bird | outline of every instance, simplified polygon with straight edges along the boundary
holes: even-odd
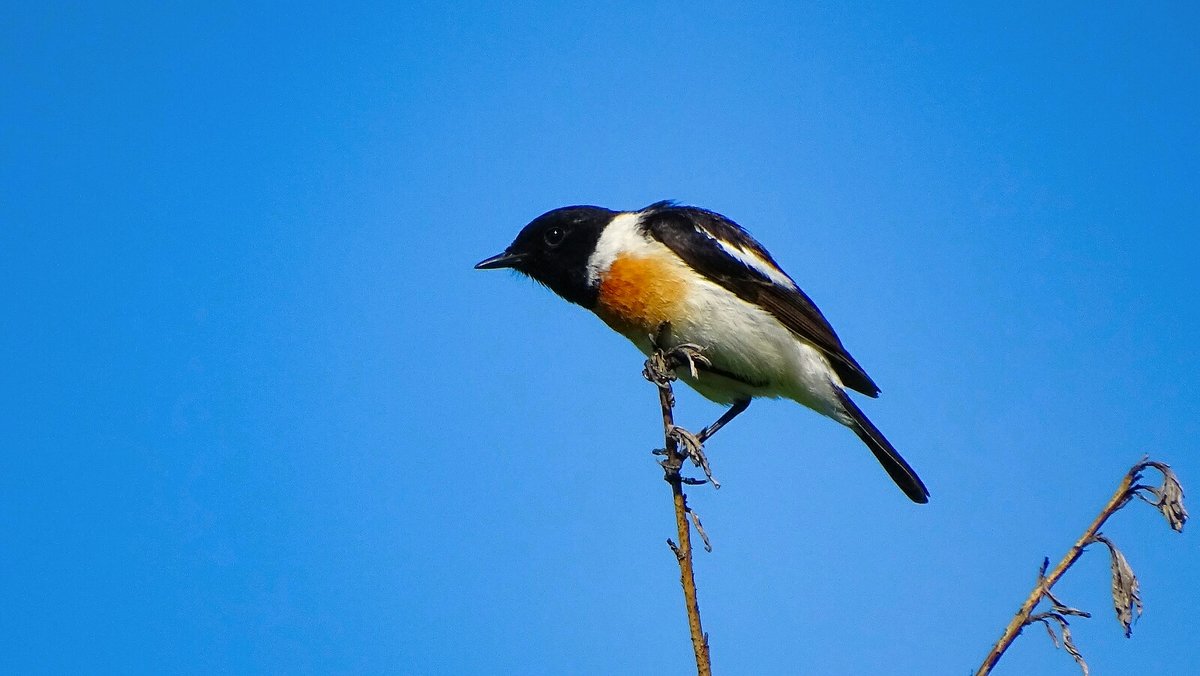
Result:
[[[815,303],[777,263],[765,247],[734,221],[714,211],[662,200],[634,212],[584,205],[555,208],[530,221],[503,252],[480,261],[475,269],[512,269],[542,284],[567,301],[586,308],[648,356],[654,348],[653,334],[667,322],[672,340],[703,347],[704,360],[696,360],[697,370],[681,369],[680,378],[705,398],[730,407],[696,437],[702,443],[747,409],[753,398],[787,398],[853,430],[909,499],[926,504],[930,495],[922,480],[848,394],[848,389],[874,399],[881,390],[849,352]]]

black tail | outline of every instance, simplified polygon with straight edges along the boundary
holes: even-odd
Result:
[[[851,427],[872,452],[892,479],[912,501],[923,504],[928,502],[929,494],[924,484],[914,471],[882,434],[871,422],[845,392],[838,392],[843,407],[853,420]]]

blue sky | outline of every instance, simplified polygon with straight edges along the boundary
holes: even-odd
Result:
[[[470,269],[545,209],[581,202],[631,209],[668,197],[722,211],[752,231],[819,304],[884,393],[862,406],[925,478],[932,503],[910,505],[849,431],[788,402],[759,402],[709,444],[721,491],[691,491],[716,549],[697,558],[700,600],[718,674],[963,674],[975,668],[1032,584],[1042,556],[1058,559],[1142,453],[1174,464],[1187,488],[1200,487],[1196,455],[1199,310],[1200,56],[1197,10],[1182,3],[1062,8],[1044,3],[821,5],[614,4],[604,9],[553,4],[201,5],[12,6],[1,29],[0,295],[5,379],[0,469],[1,671],[117,673],[689,673],[691,658],[674,562],[663,541],[673,530],[668,491],[649,451],[661,441],[656,401],[634,349],[590,316],[522,278]],[[1074,623],[1076,641],[1097,673],[1199,673],[1200,556],[1193,533],[1172,534],[1152,510],[1134,504],[1106,529],[1141,576],[1146,612],[1127,641],[1111,615],[1105,552],[1090,552],[1058,588],[1063,599],[1096,615]],[[1017,641],[996,674],[1075,673],[1038,628]],[[721,410],[690,393],[680,395],[679,419],[698,428]]]

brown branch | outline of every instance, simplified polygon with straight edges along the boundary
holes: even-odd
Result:
[[[1113,555],[1113,597],[1119,619],[1129,636],[1132,609],[1141,612],[1141,604],[1136,581],[1123,556],[1099,531],[1106,521],[1136,496],[1159,508],[1173,530],[1181,531],[1187,515],[1182,502],[1183,492],[1177,478],[1166,464],[1144,459],[1128,471],[1110,500],[1058,564],[1047,574],[1048,559],[1043,563],[1037,583],[1001,636],[991,648],[975,676],[987,676],[1024,627],[1036,622],[1045,624],[1053,640],[1058,643],[1047,620],[1054,619],[1062,628],[1064,645],[1080,665],[1086,676],[1088,669],[1082,657],[1072,644],[1064,615],[1089,616],[1081,611],[1064,606],[1049,590],[1078,559],[1089,545],[1097,542],[1106,543]],[[1157,489],[1140,483],[1141,471],[1152,467],[1164,475],[1163,485]],[[1033,615],[1033,611],[1044,597],[1052,602],[1052,612]],[[1154,502],[1146,497],[1147,492],[1154,497]]]
[[[693,369],[695,360],[704,360],[696,346],[664,347],[669,339],[670,325],[665,323],[659,328],[658,335],[651,338],[654,350],[645,364],[644,376],[657,385],[664,429],[665,447],[661,464],[664,470],[664,479],[670,484],[673,498],[678,541],[678,546],[669,538],[667,542],[678,562],[698,676],[712,676],[708,639],[702,628],[693,569],[690,526],[688,520],[689,515],[696,521],[696,525],[709,550],[707,539],[696,516],[688,508],[683,488],[685,482],[691,484],[697,482],[683,478],[680,472],[685,460],[691,457],[699,466],[704,453],[698,448],[680,448],[682,438],[685,444],[689,434],[674,425],[673,416],[674,399],[671,383],[675,378],[675,368],[686,365]],[[710,479],[706,460],[703,466]]]

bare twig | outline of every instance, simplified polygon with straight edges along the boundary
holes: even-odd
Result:
[[[671,383],[676,377],[674,370],[685,365],[695,374],[697,362],[706,362],[698,346],[688,345],[666,348],[670,334],[669,324],[665,323],[659,327],[657,335],[651,337],[653,350],[645,365],[643,376],[657,385],[664,429],[665,448],[661,454],[665,456],[660,463],[664,470],[664,479],[671,485],[679,545],[668,538],[667,543],[678,561],[697,669],[699,676],[712,676],[708,639],[702,628],[692,563],[691,533],[688,518],[692,518],[706,548],[711,551],[708,539],[701,526],[698,516],[689,509],[683,489],[684,483],[693,484],[696,480],[686,480],[680,473],[684,460],[689,458],[704,471],[709,480],[716,486],[702,448],[694,436],[674,424],[673,417],[674,400]]]
[[[1169,465],[1144,458],[1128,471],[1110,500],[1058,564],[1047,574],[1049,559],[1044,560],[1035,586],[999,639],[992,647],[976,674],[982,676],[989,674],[1006,650],[1025,627],[1037,622],[1044,624],[1056,646],[1060,643],[1049,622],[1056,622],[1062,634],[1062,645],[1079,664],[1084,676],[1088,674],[1087,664],[1072,641],[1066,616],[1090,617],[1089,613],[1063,605],[1049,590],[1078,559],[1090,544],[1101,543],[1109,547],[1112,563],[1112,590],[1115,610],[1127,636],[1131,634],[1131,623],[1143,611],[1137,580],[1124,556],[1109,539],[1098,532],[1111,516],[1137,497],[1157,507],[1173,530],[1181,531],[1188,515],[1183,505],[1183,489]],[[1140,483],[1142,472],[1150,467],[1162,473],[1163,483],[1157,488]],[[1032,614],[1044,597],[1052,603],[1050,611]]]

